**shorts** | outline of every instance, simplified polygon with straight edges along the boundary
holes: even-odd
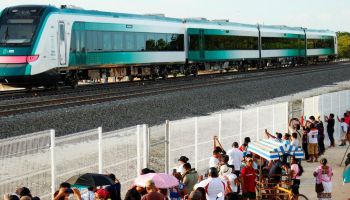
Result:
[[[247,193],[243,193],[242,196],[243,198],[256,199],[256,193],[254,192],[245,192]]]
[[[318,144],[316,143],[308,143],[308,154],[311,155],[317,155],[318,153]]]
[[[346,141],[348,133],[341,132],[343,133],[340,134],[340,138],[341,140],[345,139]]]

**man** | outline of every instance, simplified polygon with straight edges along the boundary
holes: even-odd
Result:
[[[229,155],[229,159],[228,163],[229,165],[233,165],[235,170],[234,172],[237,177],[239,177],[241,168],[241,164],[243,159],[243,152],[239,150],[239,146],[237,142],[234,142],[232,145],[233,148],[227,152],[228,157]]]
[[[73,194],[73,197],[77,200],[82,200],[80,191],[79,190],[75,188],[71,188],[71,184],[67,183],[68,182],[64,182],[60,184],[59,189],[59,190],[54,193],[54,200],[59,200],[63,199],[66,200],[70,199],[70,194]]]
[[[211,167],[208,174],[209,176],[209,178],[202,181],[195,185],[194,189],[197,189],[198,187],[202,187],[205,189],[206,193],[206,199],[209,200],[224,200],[225,192],[225,188],[226,186],[219,176],[217,168],[213,167]]]
[[[323,123],[318,115],[317,122],[314,117],[313,119],[313,123],[314,121],[315,126],[318,130],[318,146],[319,152],[318,156],[322,155],[322,153],[323,155],[325,151],[324,140],[324,128]],[[313,117],[312,115],[311,117]]]
[[[271,165],[269,171],[269,176],[271,183],[276,184],[278,184],[280,182],[282,173],[282,169],[284,169],[286,171],[288,170],[286,166],[280,161],[282,160],[277,160],[275,161],[271,161]]]
[[[334,124],[335,126],[334,114],[331,113],[328,118],[327,116],[325,116],[325,120],[327,123],[327,131],[330,142],[330,146],[328,147],[335,147],[334,136],[333,137],[334,131]]]
[[[252,200],[256,199],[255,182],[256,176],[255,171],[253,167],[253,160],[251,159],[249,159],[246,165],[242,168],[241,177],[241,182],[243,196],[242,194],[243,199],[248,199]]]
[[[198,175],[197,171],[194,170],[196,169],[191,169],[191,167],[190,163],[185,163],[183,167],[185,172],[182,176],[183,178],[183,183],[185,186],[185,191],[189,192],[193,190],[193,188],[198,181]]]
[[[219,164],[219,161],[220,153],[216,148],[213,152],[213,154],[210,158],[209,163],[209,168],[213,167],[218,168]]]
[[[310,125],[310,130],[307,134],[308,140],[308,149],[309,157],[310,159],[306,162],[318,162],[318,130],[312,122]],[[315,158],[315,160],[312,159]]]
[[[142,200],[164,200],[164,195],[158,192],[154,182],[152,180],[148,180],[150,181],[147,181],[145,185],[147,193],[147,194],[142,197]]]
[[[113,174],[112,174],[107,175],[111,178],[114,183],[115,184],[110,185],[105,188],[109,193],[110,195],[110,199],[113,200],[121,200],[121,185],[119,181],[120,180],[117,180],[115,175]]]

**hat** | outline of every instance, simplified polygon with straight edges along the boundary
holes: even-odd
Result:
[[[179,161],[183,161],[181,162],[187,163],[189,159],[185,156],[181,156],[178,160]]]
[[[200,200],[202,198],[202,194],[198,191],[192,191],[189,196],[189,199],[192,200]]]
[[[223,175],[226,176],[232,173],[232,168],[231,168],[226,165],[222,165],[220,168],[219,175]]]
[[[107,199],[109,196],[109,192],[107,190],[103,189],[100,189],[96,191],[95,194],[97,194],[98,197],[101,198]]]

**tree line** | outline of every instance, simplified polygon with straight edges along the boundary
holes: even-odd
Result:
[[[350,58],[350,33],[348,32],[337,32],[338,42],[338,58]]]

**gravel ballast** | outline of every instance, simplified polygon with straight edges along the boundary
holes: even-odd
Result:
[[[273,78],[215,86],[157,95],[93,105],[75,107],[66,109],[59,109],[6,117],[0,117],[0,138],[4,138],[14,136],[50,129],[55,129],[58,136],[69,134],[102,126],[104,131],[114,130],[139,124],[144,124],[155,125],[164,123],[165,120],[173,120],[196,116],[206,115],[213,112],[229,109],[235,109],[262,101],[284,96],[344,81],[350,80],[350,64],[348,68],[336,68],[332,71],[325,71],[295,76]]]

